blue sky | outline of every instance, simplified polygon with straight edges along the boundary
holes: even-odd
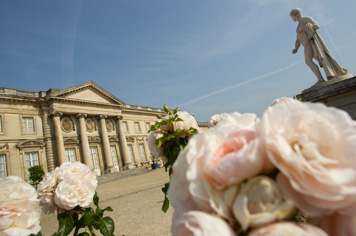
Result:
[[[297,23],[290,20],[289,11],[296,7],[302,8],[304,16],[312,16],[320,25],[319,31],[340,65],[356,76],[356,0],[350,0],[203,0],[81,0],[30,0],[0,1],[0,87],[14,88],[33,91],[45,91],[51,88],[62,89],[90,81],[93,81],[123,101],[129,104],[161,108],[166,104],[171,107],[189,111],[199,121],[205,121],[216,113],[237,111],[241,113],[250,112],[260,115],[274,99],[284,96],[293,97],[316,82],[316,78],[304,62],[303,47],[293,56],[291,52],[294,47]]]

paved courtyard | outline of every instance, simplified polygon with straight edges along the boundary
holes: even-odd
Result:
[[[97,192],[100,199],[99,203],[100,209],[109,206],[113,207],[113,212],[108,212],[103,216],[109,216],[113,218],[115,222],[115,235],[119,236],[123,235],[128,236],[148,236],[152,235],[159,236],[171,235],[170,230],[171,218],[174,210],[170,208],[167,213],[163,213],[161,209],[164,195],[160,190],[169,179],[163,167],[155,170],[129,170],[118,173],[106,175],[99,177],[99,184],[97,188]],[[58,228],[58,224],[56,220],[56,215],[43,215],[41,219],[42,231],[43,236],[52,235]]]

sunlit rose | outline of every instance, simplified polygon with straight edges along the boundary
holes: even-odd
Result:
[[[50,213],[54,213],[55,211],[58,207],[55,203],[54,200],[55,190],[57,186],[57,172],[53,171],[54,172],[50,172],[46,173],[43,179],[38,186],[38,197],[40,200],[40,204],[42,207],[43,212],[48,214]]]
[[[242,181],[257,174],[262,170],[264,162],[264,156],[257,154],[259,147],[257,140],[257,134],[254,132],[256,116],[253,114],[247,114],[241,115],[237,113],[230,115],[215,127],[192,137],[184,150],[180,152],[176,162],[173,166],[173,171],[170,188],[168,193],[172,206],[177,210],[184,208],[183,202],[191,199],[197,206],[201,210],[207,212],[215,212],[222,217],[226,219],[231,220],[233,216],[230,202],[235,196],[233,192],[225,192],[233,185],[237,185]],[[251,166],[243,166],[243,163]]]
[[[249,227],[255,228],[269,224],[273,222],[285,219],[291,216],[295,211],[294,202],[289,199],[285,199],[278,189],[276,183],[271,178],[264,176],[259,176],[250,179],[245,183],[241,187],[233,207],[233,211],[236,218],[239,222],[243,230],[245,230]]]
[[[179,215],[175,212],[173,216],[171,231],[173,236],[214,236],[218,235],[229,236],[236,236],[229,224],[222,219],[216,216],[202,212],[198,211],[192,211],[182,214],[184,215]]]
[[[86,165],[80,162],[68,162],[63,164],[58,168],[56,169],[58,178],[58,182],[60,182],[64,180],[73,179],[84,179],[88,180],[94,190],[97,186],[97,182],[98,183],[96,174]]]
[[[41,211],[37,197],[37,192],[32,186],[15,176],[10,176],[0,181],[0,235],[7,236],[27,236],[31,234],[37,234],[41,230],[40,221]]]
[[[54,200],[57,205],[61,208],[66,210],[70,210],[78,206],[84,207],[88,207],[92,201],[95,193],[95,189],[94,189],[89,181],[85,179],[68,179],[59,183],[55,191],[55,195]]]
[[[257,229],[254,230],[247,235],[249,236],[328,236],[325,232],[318,228],[314,226],[304,223],[303,223],[302,223],[280,222],[282,223],[277,223],[273,224]]]
[[[167,162],[167,158],[163,155],[163,151],[162,148],[158,148],[156,142],[157,140],[154,135],[154,131],[152,131],[148,134],[147,139],[148,145],[151,153],[157,158],[162,157],[162,161],[165,163]]]
[[[216,114],[212,116],[212,117],[208,119],[207,123],[209,128],[216,126],[219,121],[228,115],[227,113],[222,113],[220,114]]]
[[[261,135],[265,142],[267,153],[270,160],[281,172],[283,176],[279,179],[289,182],[283,184],[284,191],[294,198],[298,206],[311,217],[320,216],[335,211],[343,211],[349,208],[355,208],[356,204],[356,124],[347,113],[339,109],[327,107],[323,104],[305,103],[293,100],[286,103],[282,103],[267,109],[261,121]]]

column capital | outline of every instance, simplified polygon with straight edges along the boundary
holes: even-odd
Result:
[[[50,116],[59,117],[63,115],[63,112],[57,111],[52,111],[50,114]]]
[[[87,116],[87,114],[85,113],[78,113],[76,116],[79,118],[86,118]]]
[[[97,116],[97,119],[106,119],[107,117],[107,115],[101,114]]]
[[[120,115],[115,118],[118,120],[123,120],[123,116],[121,115]]]

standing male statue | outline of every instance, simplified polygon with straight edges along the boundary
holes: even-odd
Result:
[[[340,67],[336,61],[325,43],[316,30],[319,29],[319,26],[315,20],[311,17],[303,17],[301,9],[295,7],[290,13],[291,18],[296,22],[297,20],[299,23],[296,30],[297,38],[295,44],[295,49],[291,50],[293,54],[297,53],[301,43],[304,46],[305,62],[316,76],[318,80],[314,87],[325,81],[322,76],[318,66],[313,62],[313,58],[317,60],[320,66],[324,69],[327,79],[330,80],[343,77],[347,74],[347,70]]]

